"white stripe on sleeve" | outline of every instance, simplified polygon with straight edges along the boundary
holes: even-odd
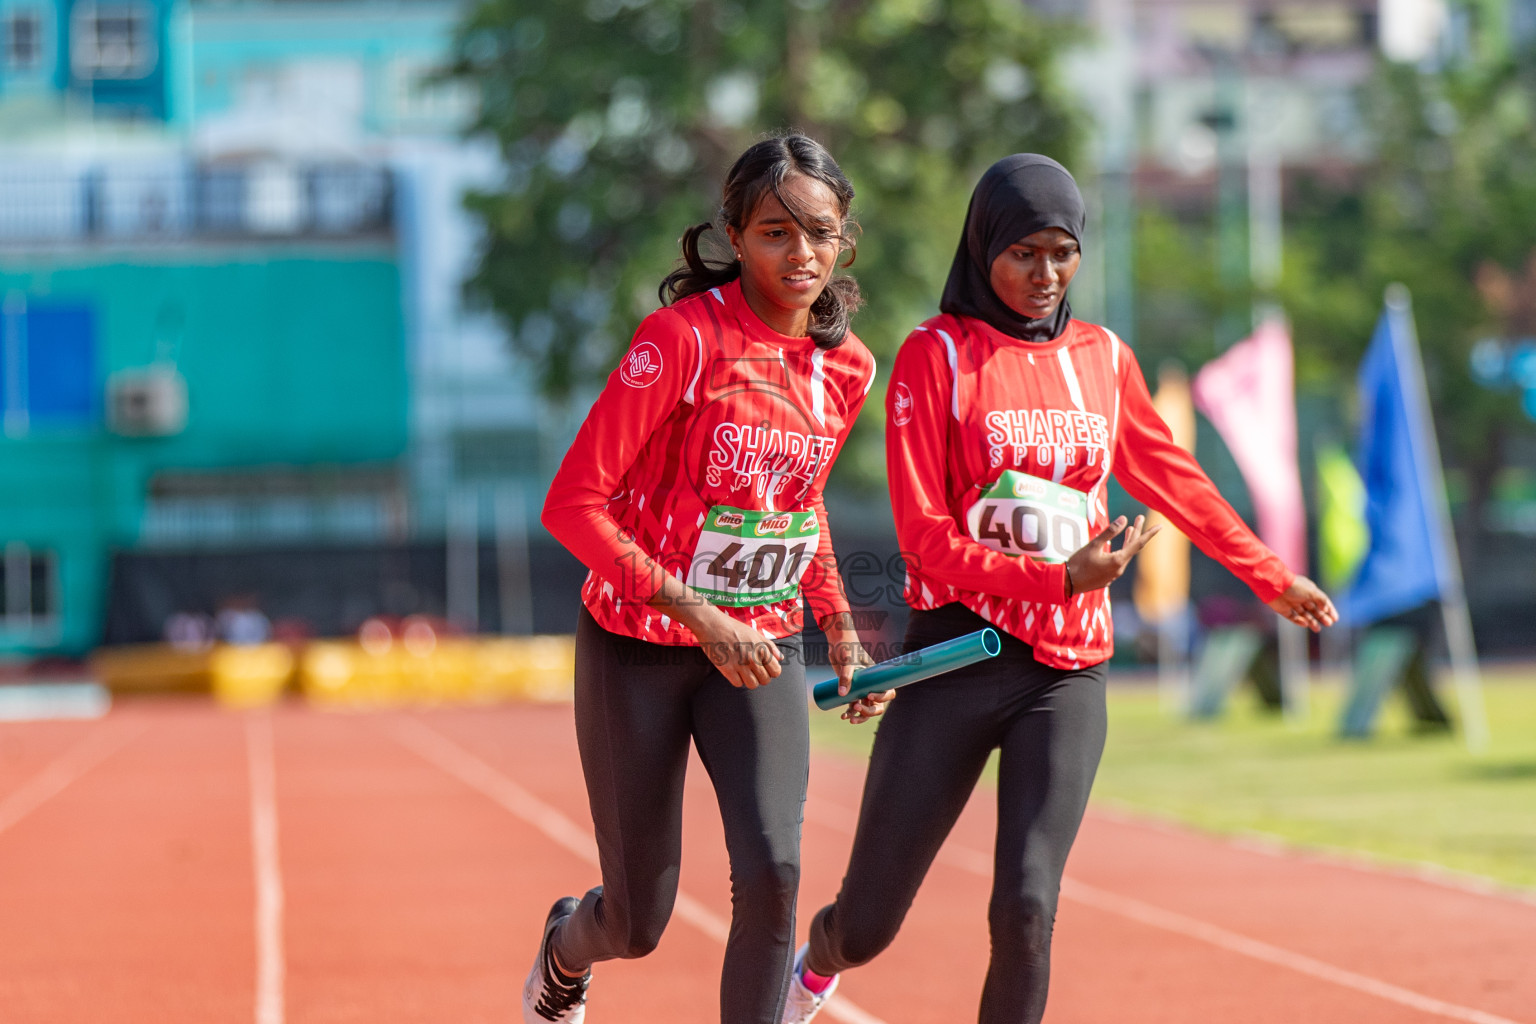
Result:
[[[952,379],[952,415],[958,422],[960,418],[958,394],[959,390],[958,373],[958,360],[956,346],[951,336],[945,331],[937,328],[937,332],[944,341]]]
[[[702,336],[697,327],[693,326],[693,331],[696,337],[698,353],[698,359],[695,372],[685,392],[684,399],[691,405],[696,403],[696,388],[701,375],[704,358]]]

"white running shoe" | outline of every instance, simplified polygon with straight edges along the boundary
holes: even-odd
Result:
[[[572,980],[553,977],[560,972],[553,969],[548,946],[553,930],[578,907],[580,901],[570,896],[559,899],[552,907],[547,918],[537,956],[525,983],[522,1002],[524,1024],[581,1024],[584,1020],[587,989],[591,978],[590,968],[581,979]]]
[[[782,1020],[783,1024],[809,1024],[834,993],[841,977],[835,974],[830,984],[821,993],[813,993],[803,984],[802,976],[809,943],[800,946],[795,958]]]

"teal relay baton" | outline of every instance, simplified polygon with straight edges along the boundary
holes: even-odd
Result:
[[[853,673],[849,693],[839,695],[837,677],[814,684],[812,693],[816,705],[823,710],[831,710],[857,701],[868,695],[903,686],[955,670],[998,655],[1002,649],[999,633],[990,627],[857,670]]]

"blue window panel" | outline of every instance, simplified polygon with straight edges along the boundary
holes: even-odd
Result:
[[[96,365],[95,316],[88,306],[44,306],[30,305],[25,319],[28,417],[32,424],[78,425],[93,422],[97,417],[99,404]]]
[[[13,415],[25,414],[26,398],[25,390],[16,386],[16,380],[25,378],[25,314],[23,310],[11,308],[10,302],[5,302],[0,308],[0,419],[8,433]]]

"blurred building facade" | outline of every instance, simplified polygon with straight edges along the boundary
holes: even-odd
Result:
[[[1141,198],[1168,210],[1208,210],[1214,205],[1234,226],[1233,274],[1278,274],[1279,222],[1286,176],[1302,171],[1347,176],[1370,155],[1371,140],[1361,117],[1359,91],[1381,58],[1421,65],[1494,60],[1536,47],[1536,0],[1098,0],[1082,6],[1057,0],[1028,0],[1043,15],[1089,21],[1096,41],[1068,60],[1067,73],[1095,120],[1096,189],[1103,244],[1089,248],[1080,304],[1133,336],[1131,211]]]
[[[537,409],[492,320],[465,307],[460,286],[475,256],[476,231],[460,205],[463,191],[498,174],[494,152],[460,138],[474,103],[464,90],[430,80],[445,58],[462,5],[454,0],[337,0],[330,2],[158,0],[0,0],[0,385],[4,432],[0,440],[0,653],[82,652],[101,639],[109,594],[139,585],[155,553],[242,552],[253,561],[338,544],[365,552],[444,535],[452,508],[477,531],[485,487],[516,481],[536,437]],[[398,612],[443,610],[405,596]],[[220,595],[184,592],[182,602],[214,604]]]
[[[1346,173],[1370,153],[1361,122],[1358,93],[1382,52],[1408,60],[1429,59],[1458,45],[1450,14],[1441,0],[1100,0],[1086,7],[1036,0],[1032,4],[1051,16],[1088,19],[1097,41],[1067,61],[1067,75],[1094,115],[1097,174],[1089,183],[1101,213],[1079,290],[1084,311],[1102,317],[1134,342],[1133,209],[1144,200],[1166,210],[1205,213],[1213,208],[1232,225],[1228,271],[1243,276],[1278,271],[1279,222],[1284,173],[1302,169]]]

